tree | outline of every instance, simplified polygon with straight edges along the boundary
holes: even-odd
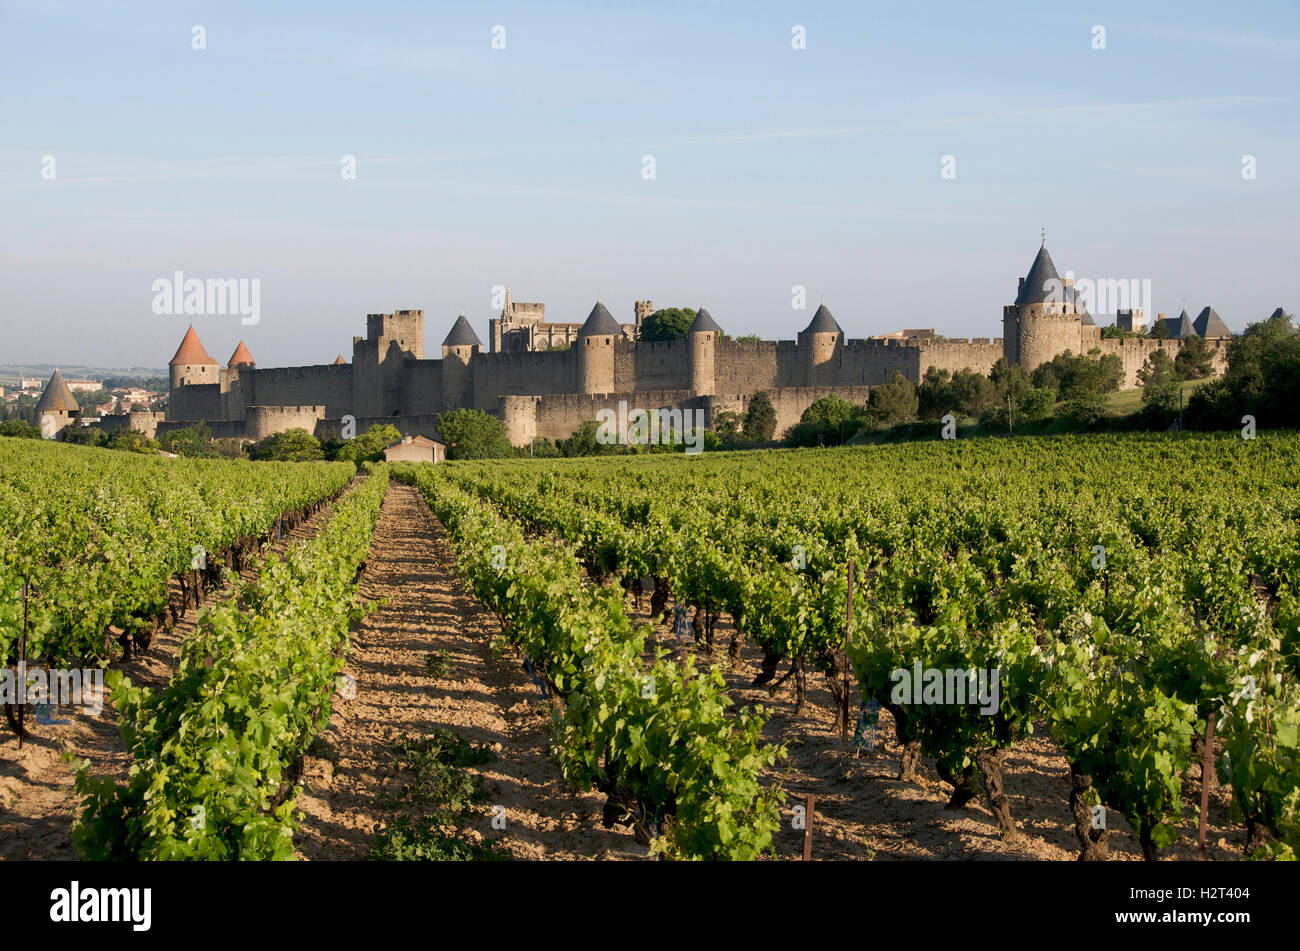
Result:
[[[983,424],[1000,429],[1013,429],[1016,424],[1026,421],[1041,419],[1051,415],[1056,399],[1056,391],[1048,387],[1035,387],[1023,367],[1000,357],[989,373],[989,381],[993,388],[993,403],[980,417]]]
[[[0,436],[19,438],[25,438],[40,439],[42,434],[39,427],[30,424],[17,417],[6,421],[0,425]]]
[[[372,426],[359,436],[344,442],[336,451],[335,458],[342,461],[351,461],[358,464],[365,461],[377,462],[384,458],[384,451],[388,445],[402,438],[402,433],[395,427],[390,424],[372,425]]]
[[[312,461],[324,459],[320,443],[312,434],[301,428],[295,428],[283,432],[274,434],[250,446],[248,450],[250,458],[261,461]]]
[[[921,419],[939,419],[955,408],[955,399],[951,371],[930,365],[917,389],[918,401],[917,417]]]
[[[108,434],[96,427],[84,427],[75,423],[63,429],[62,434],[63,441],[68,443],[98,447],[104,446],[108,441]]]
[[[1052,361],[1043,363],[1036,367],[1031,377],[1033,385],[1037,387],[1046,386],[1056,390],[1058,400],[1063,401],[1110,392],[1117,390],[1123,378],[1122,360],[1116,355],[1102,355],[1095,349],[1087,355],[1075,355],[1069,350],[1055,356]]]
[[[1212,354],[1205,340],[1197,335],[1185,340],[1173,362],[1179,380],[1202,379],[1212,374]]]
[[[910,420],[916,416],[919,404],[917,387],[900,372],[896,370],[888,383],[874,388],[869,393],[868,412],[872,421],[880,425],[892,425]]]
[[[160,437],[159,442],[162,449],[180,456],[190,458],[216,458],[221,454],[213,447],[210,430],[202,421],[187,427],[170,431]]]
[[[696,310],[676,307],[657,310],[643,320],[640,329],[640,339],[644,341],[655,341],[670,340],[679,335],[687,334],[696,317]]]
[[[114,432],[108,439],[106,445],[108,449],[127,451],[144,454],[156,453],[160,447],[158,442],[138,431],[131,429],[121,429]]]
[[[739,413],[732,411],[721,411],[714,415],[714,432],[718,438],[719,444],[723,447],[729,447],[734,446],[742,440],[742,418]]]
[[[437,428],[442,440],[447,444],[447,459],[469,459],[504,458],[516,455],[515,450],[508,439],[504,422],[492,414],[479,410],[460,409],[441,415],[437,421]]]
[[[1284,403],[1285,394],[1294,391],[1296,374],[1300,374],[1300,364],[1296,363],[1296,332],[1291,323],[1291,315],[1280,313],[1248,326],[1228,344],[1227,356],[1228,366],[1223,376],[1200,387],[1189,402],[1187,414],[1189,425],[1202,429],[1235,427],[1240,425],[1241,416],[1248,414],[1257,416],[1261,423],[1276,427],[1297,425],[1296,406]]]
[[[1080,392],[1057,405],[1056,411],[1058,416],[1088,428],[1094,425],[1105,415],[1108,408],[1108,403],[1103,393]]]
[[[953,395],[960,412],[977,418],[993,406],[997,395],[995,385],[984,375],[967,368],[954,373],[952,380]]]
[[[867,418],[865,408],[855,405],[834,393],[813,402],[802,414],[800,422],[790,429],[785,442],[793,446],[809,446],[821,444],[838,444],[849,439],[861,429]]]
[[[562,456],[569,457],[622,454],[632,451],[632,447],[612,442],[602,443],[597,437],[602,424],[595,418],[583,422],[581,426],[567,439],[558,440],[556,445]]]
[[[1153,352],[1137,375],[1138,381],[1142,388],[1142,403],[1155,412],[1168,416],[1179,409],[1181,381],[1175,368],[1175,362],[1164,349]]]
[[[765,442],[771,440],[775,432],[777,420],[774,408],[767,391],[759,391],[752,396],[744,418],[742,433],[744,440],[751,443]]]
[[[559,458],[562,454],[557,444],[548,439],[539,437],[534,439],[531,448],[526,447],[519,450],[520,456],[529,456],[537,458]]]

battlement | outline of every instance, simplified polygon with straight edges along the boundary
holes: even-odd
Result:
[[[1003,338],[947,338],[945,339],[933,339],[917,344],[926,352],[947,347],[996,347],[1001,348],[1003,344]]]
[[[310,405],[258,406],[248,406],[245,413],[244,434],[255,440],[261,440],[273,434],[300,427],[310,433],[315,431],[318,422],[326,417],[326,407],[323,403]]]
[[[395,343],[400,350],[410,353],[418,359],[423,359],[424,331],[424,313],[421,309],[397,310],[390,314],[367,314],[367,341],[379,345],[379,355],[382,360],[387,352],[391,343]]]

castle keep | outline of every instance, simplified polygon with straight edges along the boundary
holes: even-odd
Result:
[[[823,301],[795,341],[743,341],[730,338],[703,306],[687,333],[667,342],[640,342],[637,331],[652,309],[650,301],[636,301],[633,324],[622,324],[598,300],[583,323],[546,323],[543,305],[507,302],[501,316],[490,321],[491,349],[486,351],[463,312],[452,325],[437,356],[425,358],[423,310],[367,315],[365,337],[353,337],[352,362],[284,368],[260,368],[242,341],[224,368],[208,355],[191,325],[170,364],[170,398],[159,433],[203,420],[215,436],[257,439],[298,426],[323,437],[342,433],[345,417],[354,417],[357,435],[373,424],[393,424],[406,435],[437,436],[437,416],[459,408],[483,409],[504,420],[511,441],[520,446],[536,438],[565,439],[602,409],[626,404],[649,409],[703,409],[710,424],[718,411],[745,411],[754,393],[767,390],[777,414],[777,434],[795,423],[811,402],[833,393],[858,404],[866,401],[870,387],[886,383],[896,370],[918,384],[929,367],[987,373],[1003,355],[1029,370],[1065,351],[1114,353],[1123,360],[1125,388],[1135,386],[1137,372],[1155,349],[1180,349],[1183,339],[1105,339],[1067,281],[1061,280],[1043,243],[1012,304],[1004,308],[1001,339],[947,340],[926,329],[850,340]],[[1206,337],[1221,369],[1226,340]],[[1227,335],[1216,313],[1204,326]],[[1132,327],[1142,312],[1121,314]]]

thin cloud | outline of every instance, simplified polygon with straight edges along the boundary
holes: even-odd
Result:
[[[1300,39],[1293,35],[1236,30],[1219,26],[1208,28],[1167,21],[1135,19],[1122,19],[1115,23],[1121,36],[1125,29],[1137,35],[1187,44],[1211,46],[1229,51],[1249,53],[1268,53],[1291,57],[1300,57]]]
[[[174,179],[261,176],[283,171],[310,169],[328,169],[337,175],[342,154],[335,156],[302,156],[222,157],[195,159],[160,160],[116,155],[99,155],[80,153],[55,153],[57,164],[57,182],[75,184],[110,184]],[[430,163],[484,159],[500,153],[484,151],[464,153],[439,152],[357,156],[359,165],[411,163]],[[21,164],[29,170],[0,182],[0,189],[49,186],[40,176],[40,164],[31,150],[0,150],[0,159],[6,164]],[[85,174],[92,168],[96,174]]]
[[[923,131],[1023,118],[1078,116],[1086,115],[1105,116],[1173,108],[1208,108],[1229,106],[1273,104],[1291,101],[1284,97],[1238,95],[1082,105],[1030,107],[964,115],[921,118],[845,126],[804,129],[773,129],[727,132],[687,134],[667,137],[657,142],[642,145],[647,148],[788,138],[871,134],[905,131]]]

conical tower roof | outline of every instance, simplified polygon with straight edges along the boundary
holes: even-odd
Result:
[[[55,369],[36,406],[36,413],[61,411],[78,412],[80,408],[72,393],[58,369]]]
[[[808,326],[804,329],[804,333],[843,333],[841,328],[823,301],[819,306]]]
[[[1231,337],[1231,332],[1212,306],[1207,306],[1200,313],[1193,323],[1195,333],[1205,339],[1217,339]]]
[[[1170,339],[1186,339],[1196,334],[1193,324],[1186,310],[1184,309],[1177,320],[1170,325]]]
[[[447,346],[482,346],[481,342],[462,311],[450,330],[442,345]]]
[[[228,363],[228,367],[254,367],[255,363],[251,355],[242,339],[238,344]]]
[[[702,305],[698,310],[694,321],[689,329],[689,333],[707,332],[723,333],[720,327]]]
[[[1049,253],[1045,248],[1045,239],[1043,244],[1035,258],[1014,303],[1018,306],[1027,304],[1048,302],[1053,295],[1053,288],[1060,288],[1060,278]]]
[[[333,362],[333,365],[345,365],[346,362],[340,353]]]
[[[579,332],[579,337],[601,335],[618,335],[622,333],[622,329],[618,322],[614,319],[606,307],[598,300],[589,315]]]
[[[218,366],[217,361],[210,357],[201,343],[196,332],[191,324],[169,365],[207,365]]]

